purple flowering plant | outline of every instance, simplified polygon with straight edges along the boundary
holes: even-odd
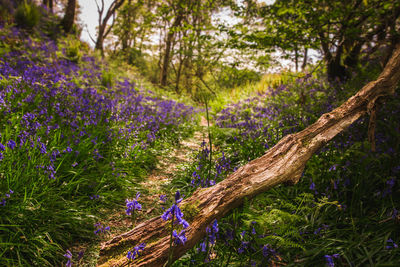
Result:
[[[14,26],[0,24],[0,41],[0,47],[11,47],[0,54],[0,206],[2,213],[0,224],[5,225],[26,224],[19,236],[25,236],[30,240],[29,234],[44,239],[31,246],[45,245],[36,249],[52,250],[55,244],[64,244],[82,237],[90,238],[90,232],[84,226],[93,223],[90,215],[99,210],[101,204],[116,205],[111,199],[122,201],[127,198],[127,189],[132,183],[125,178],[129,172],[138,173],[143,172],[143,164],[135,164],[148,161],[154,157],[151,150],[163,142],[173,142],[188,131],[195,111],[193,107],[160,97],[154,93],[137,87],[134,81],[122,75],[106,90],[100,84],[107,63],[85,54],[76,62],[67,58],[65,47],[69,44],[63,39],[55,41],[42,34],[32,36]],[[8,265],[18,265],[17,255],[29,255],[22,246],[16,246],[12,254],[2,255],[9,260]],[[17,236],[17,229],[10,226],[0,237]],[[126,210],[132,209],[132,215],[139,207],[136,199]],[[49,259],[38,257],[34,264],[45,265]],[[5,250],[10,251],[11,244],[21,242],[16,239],[7,243]],[[22,196],[6,191],[10,187],[19,192],[23,190]],[[23,256],[26,264],[33,265],[32,258]],[[108,230],[103,226],[98,234]],[[33,234],[27,229],[36,229]],[[46,236],[52,236],[51,243]],[[65,224],[71,225],[66,231]],[[102,201],[92,201],[100,198],[100,194]],[[49,225],[42,228],[44,222]]]
[[[182,201],[181,195],[178,189],[175,194],[175,201],[170,208],[169,208],[162,214],[161,218],[165,221],[171,221],[170,226],[170,235],[169,254],[167,266],[169,266],[172,262],[173,247],[173,243],[176,245],[184,245],[187,240],[185,233],[185,229],[189,227],[189,223],[182,217],[184,216],[178,204]],[[180,224],[183,228],[179,233],[174,229],[176,224]]]
[[[141,204],[138,201],[139,196],[140,198],[140,192],[136,192],[136,197],[132,199],[126,199],[126,214],[131,216],[132,221],[132,225],[134,226],[136,218],[136,214],[135,210],[140,211],[142,208]]]

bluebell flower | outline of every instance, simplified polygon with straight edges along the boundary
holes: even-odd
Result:
[[[204,241],[200,243],[200,248],[199,246],[198,251],[205,252],[206,252],[206,241]]]
[[[108,231],[110,231],[110,227],[108,226],[104,227],[101,223],[97,223],[94,225],[96,228],[96,230],[94,232],[96,235],[100,233],[104,233]]]
[[[139,202],[137,201],[141,193],[137,192],[136,196],[137,197],[131,200],[126,199],[126,208],[127,206],[126,213],[127,215],[131,215],[133,210],[141,210],[142,207],[141,204],[137,203]]]
[[[0,151],[5,151],[5,146],[4,145],[0,143]]]
[[[215,219],[210,228],[208,225],[206,228],[206,232],[208,236],[208,239],[211,244],[215,244],[216,238],[217,238],[216,234],[217,234],[219,230],[217,220]]]
[[[176,218],[177,222],[182,225],[185,230],[188,226],[189,228],[189,223],[185,220],[183,218],[183,214],[179,207],[176,205],[182,201],[179,190],[178,190],[175,195],[175,202],[170,208],[165,211],[161,217],[164,221],[167,221],[173,218]]]
[[[398,245],[390,238],[385,242],[389,243],[386,245],[386,249],[391,249],[398,248]]]
[[[243,241],[242,240],[241,245],[238,250],[238,253],[241,254],[248,248],[249,242],[247,241]]]
[[[160,199],[161,202],[165,203],[167,199],[167,196],[165,195],[160,195],[159,199]]]
[[[140,256],[140,252],[143,251],[146,246],[146,245],[147,244],[143,243],[139,245],[134,247],[132,251],[128,251],[127,256],[127,257],[129,260],[133,260],[138,256]]]
[[[340,257],[340,255],[338,254],[335,254],[331,255],[324,255],[328,267],[332,267],[336,266],[334,264],[334,258],[336,258],[336,259]]]
[[[174,243],[177,245],[182,245],[180,244],[184,245],[187,240],[187,239],[185,235],[185,230],[182,230],[179,234],[175,231],[177,230],[173,230],[173,236],[175,239],[174,238]]]
[[[313,181],[310,185],[309,189],[314,190],[315,190],[315,184]]]
[[[66,250],[66,254],[62,255],[68,259],[66,265],[66,267],[71,267],[72,265],[72,253],[68,250]]]
[[[14,140],[10,139],[7,144],[7,145],[12,151],[16,146],[16,144]]]

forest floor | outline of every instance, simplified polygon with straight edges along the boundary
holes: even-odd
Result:
[[[142,205],[141,211],[137,212],[134,224],[137,225],[145,220],[162,214],[162,203],[159,196],[167,194],[168,188],[170,183],[176,175],[188,164],[193,160],[196,153],[200,150],[202,141],[207,139],[207,120],[202,116],[198,127],[191,137],[182,140],[179,144],[168,149],[160,153],[157,157],[157,163],[155,168],[149,171],[148,175],[142,179],[139,186],[141,194],[137,201]],[[85,257],[89,262],[84,261],[90,266],[95,265],[94,261],[98,256],[98,251],[102,243],[114,237],[130,230],[134,228],[131,217],[126,215],[125,208],[127,208],[122,206],[110,214],[103,222],[104,226],[109,226],[111,230],[107,234],[100,236],[100,242],[93,246],[89,244],[81,244],[73,249],[75,251],[85,251]],[[136,192],[132,192],[132,197],[135,197]],[[173,195],[167,195],[167,197],[173,197]]]
[[[141,194],[137,201],[142,205],[142,210],[138,213],[135,221],[135,225],[147,219],[158,215],[162,212],[160,196],[166,194],[165,190],[178,172],[193,160],[194,155],[199,151],[203,140],[208,139],[207,134],[207,121],[202,115],[199,126],[192,136],[183,140],[176,146],[172,147],[161,153],[157,157],[157,162],[156,167],[140,182]],[[110,215],[107,225],[111,228],[111,235],[107,239],[123,233],[133,228],[131,217],[126,215],[125,210],[121,209]],[[132,197],[136,195],[134,191]]]

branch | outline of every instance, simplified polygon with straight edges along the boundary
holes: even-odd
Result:
[[[225,215],[231,210],[241,205],[245,199],[249,199],[282,183],[291,184],[296,184],[299,180],[307,162],[312,155],[338,134],[342,132],[354,122],[373,108],[377,97],[393,94],[400,80],[400,44],[398,44],[391,58],[378,79],[367,84],[356,94],[339,107],[332,111],[323,115],[313,124],[298,133],[288,135],[281,140],[263,156],[250,162],[233,173],[226,179],[212,187],[197,189],[192,196],[181,202],[182,210],[188,207],[197,211],[186,232],[187,238],[185,245],[175,247],[173,253],[173,260],[177,259],[194,246],[203,238],[206,232],[206,227],[215,219],[219,219]],[[141,243],[147,243],[146,247],[137,260],[132,263],[136,266],[163,266],[168,259],[169,241],[169,232],[165,221],[158,216],[140,224],[130,231],[115,237],[102,245],[100,252],[100,258],[98,262],[99,266],[126,266],[130,264],[126,256],[127,251]]]

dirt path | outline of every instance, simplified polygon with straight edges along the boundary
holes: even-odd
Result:
[[[200,121],[199,128],[192,137],[185,140],[181,141],[180,145],[172,149],[167,155],[163,155],[158,158],[158,163],[156,168],[150,174],[141,184],[143,188],[148,190],[148,197],[154,198],[158,193],[158,197],[162,192],[162,187],[170,182],[173,178],[176,173],[183,165],[191,160],[194,153],[200,150],[201,143],[207,138],[207,120],[202,116]],[[148,210],[147,213],[151,213]]]
[[[162,188],[169,183],[170,183],[176,173],[182,168],[184,164],[189,162],[191,160],[194,153],[200,150],[200,146],[205,137],[204,132],[202,131],[196,131],[193,137],[182,141],[179,146],[175,147],[170,151],[168,153],[158,157],[158,161],[157,166],[150,174],[141,184],[147,195],[143,195],[142,201],[151,202],[149,198],[155,199],[165,192],[162,191]],[[147,209],[146,213],[150,213],[152,211]]]
[[[137,213],[137,217],[135,225],[149,218],[162,214],[162,206],[159,198],[161,194],[170,194],[164,190],[177,173],[188,163],[193,160],[194,154],[199,151],[203,140],[208,140],[207,135],[207,120],[202,116],[199,126],[192,137],[182,140],[178,146],[171,147],[169,151],[163,151],[157,158],[157,165],[139,185],[141,195],[138,200],[142,206],[142,210]],[[99,236],[101,240],[99,243],[92,244],[88,243],[83,243],[73,248],[72,251],[84,251],[85,256],[81,263],[85,266],[96,266],[96,264],[101,243],[102,242],[122,233],[132,229],[133,225],[131,217],[126,215],[125,210],[125,203],[121,203],[121,207],[117,209],[101,222],[105,226],[109,226],[111,230]],[[136,196],[136,192],[133,192],[132,197]]]
[[[172,147],[169,151],[165,151],[157,157],[157,165],[144,180],[140,182],[141,194],[138,201],[142,205],[142,209],[137,215],[137,219],[135,225],[146,219],[162,213],[162,207],[159,199],[160,195],[168,193],[164,191],[166,187],[185,164],[193,160],[193,154],[200,150],[201,143],[205,140],[207,140],[207,123],[206,118],[202,117],[198,128],[192,137],[182,140],[178,146]],[[133,226],[130,216],[126,216],[124,209],[120,209],[109,217],[108,225],[114,230],[111,232],[111,236],[117,235],[132,228]],[[136,192],[133,193],[132,197],[135,197]]]

